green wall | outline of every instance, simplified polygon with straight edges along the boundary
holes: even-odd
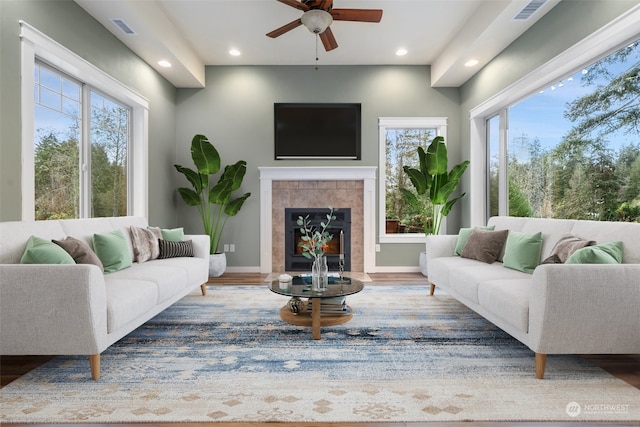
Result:
[[[220,152],[225,164],[244,159],[249,165],[242,191],[251,191],[252,195],[238,215],[228,221],[223,242],[236,244],[236,252],[226,254],[229,266],[259,266],[259,166],[314,166],[323,165],[378,166],[378,118],[384,116],[449,116],[449,144],[459,147],[460,114],[458,89],[435,89],[430,87],[430,69],[426,66],[320,66],[317,70],[312,66],[212,66],[206,68],[206,89],[179,89],[177,97],[177,159],[180,164],[191,164],[189,145],[194,133],[206,134]],[[273,106],[274,102],[358,102],[362,104],[362,161],[285,160],[274,161],[273,144]],[[424,245],[408,244],[385,244],[377,255],[377,266],[418,265],[418,255]],[[190,229],[199,229],[200,225],[196,210],[179,201],[177,211],[181,221]],[[182,186],[187,182],[175,172],[175,186]],[[451,156],[460,151],[456,148]]]
[[[73,1],[0,0],[0,94],[0,221],[19,220],[21,216],[21,193],[20,166],[21,161],[20,90],[20,54],[19,21],[23,20],[43,33],[136,91],[149,100],[149,223],[165,226],[172,226],[177,222],[172,200],[173,192],[170,166],[175,156],[175,99],[176,89]]]

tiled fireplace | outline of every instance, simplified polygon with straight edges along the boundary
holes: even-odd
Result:
[[[351,220],[350,252],[351,272],[373,272],[375,264],[375,185],[376,167],[260,167],[261,233],[261,246],[260,269],[262,273],[285,272],[285,208],[314,208],[325,209],[329,206],[340,209],[349,208]]]

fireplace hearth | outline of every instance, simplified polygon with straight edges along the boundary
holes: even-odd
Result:
[[[298,217],[304,217],[308,215],[312,225],[319,227],[321,222],[326,220],[328,209],[324,208],[285,208],[285,271],[311,271],[312,261],[303,256],[302,251],[298,244],[301,240],[302,233],[297,223]],[[351,208],[344,208],[333,211],[336,219],[331,221],[327,230],[334,237],[327,245],[325,252],[329,271],[339,271],[339,254],[344,253],[344,271],[350,271],[351,267]],[[340,234],[342,230],[343,236],[343,248],[340,247]]]

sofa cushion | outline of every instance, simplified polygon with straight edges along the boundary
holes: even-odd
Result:
[[[596,244],[596,241],[583,239],[568,233],[563,235],[553,248],[551,256],[556,255],[560,262],[563,263],[577,250],[587,246],[591,246]]]
[[[31,236],[27,242],[25,250],[20,260],[20,264],[75,264],[74,260],[64,249],[50,241],[36,236]]]
[[[509,233],[508,230],[493,231],[481,230],[476,228],[471,233],[462,251],[461,257],[473,259],[487,263],[493,263],[498,257],[503,247]]]
[[[504,267],[510,268],[527,273],[531,274],[535,268],[539,265],[543,239],[541,232],[533,233],[528,233],[513,231],[509,233],[505,246],[505,253],[503,259]]]
[[[97,233],[93,235],[93,246],[96,253],[102,262],[105,273],[112,273],[132,266],[132,260],[124,233],[120,229],[102,233]]]
[[[623,243],[618,241],[619,242],[613,242],[605,243],[593,246],[588,246],[578,250],[575,252],[567,259],[566,264],[617,264],[622,263],[623,255]]]
[[[53,239],[52,242],[64,249],[74,260],[78,264],[92,264],[98,266],[101,271],[105,271],[103,265],[99,258],[87,243],[81,240],[69,236],[62,240],[57,240]]]
[[[461,255],[463,249],[467,242],[469,237],[474,229],[475,228],[460,228],[454,252],[454,255]],[[494,230],[494,226],[490,226],[486,227],[476,227],[482,230],[490,231]]]
[[[160,229],[156,227],[150,227],[146,228],[131,226],[130,231],[135,261],[139,263],[158,258],[160,254],[159,240],[161,237]]]
[[[162,260],[153,260],[141,264],[135,263],[129,268],[114,273],[111,275],[117,279],[148,282],[154,284],[157,289],[157,299],[152,303],[156,304],[161,303],[177,293],[181,289],[192,284],[188,282],[188,265],[165,265]]]
[[[478,291],[478,300],[480,305],[488,311],[503,319],[508,323],[524,333],[528,333],[529,305],[529,288],[531,284],[531,278],[521,279],[503,279],[483,281],[479,286]]]
[[[488,264],[476,261],[465,260],[472,264],[469,265],[461,263],[448,263],[449,269],[449,280],[448,284],[449,288],[474,303],[478,304],[478,290],[480,285],[486,281],[497,280],[509,280],[530,278],[530,275],[516,270],[504,268],[501,263],[497,262],[492,264]],[[450,257],[461,261],[465,258]]]
[[[119,330],[126,325],[140,317],[144,317],[146,313],[156,307],[158,299],[158,288],[156,284],[150,281],[140,280],[134,280],[130,278],[120,278],[115,274],[105,275],[105,282],[107,305],[107,330],[109,334]]]

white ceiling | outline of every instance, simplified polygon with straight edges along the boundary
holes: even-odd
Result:
[[[83,8],[150,65],[177,87],[201,87],[205,86],[204,67],[208,65],[316,65],[316,36],[301,26],[275,39],[269,38],[265,34],[301,16],[302,12],[275,0],[74,0]],[[543,0],[334,0],[334,8],[356,8],[383,9],[381,23],[368,23],[337,21],[330,25],[339,47],[327,53],[319,42],[318,65],[431,65],[431,85],[439,87],[457,87],[462,84],[557,4],[561,0],[547,0],[528,20],[513,20],[514,16],[531,3]],[[126,35],[111,19],[121,19],[136,34]],[[172,63],[170,68],[159,67],[158,61],[164,59]],[[405,56],[396,56],[395,51],[401,47],[409,50]],[[480,61],[473,67],[463,66],[470,58]],[[241,56],[231,56],[228,52],[232,47],[241,51]]]

